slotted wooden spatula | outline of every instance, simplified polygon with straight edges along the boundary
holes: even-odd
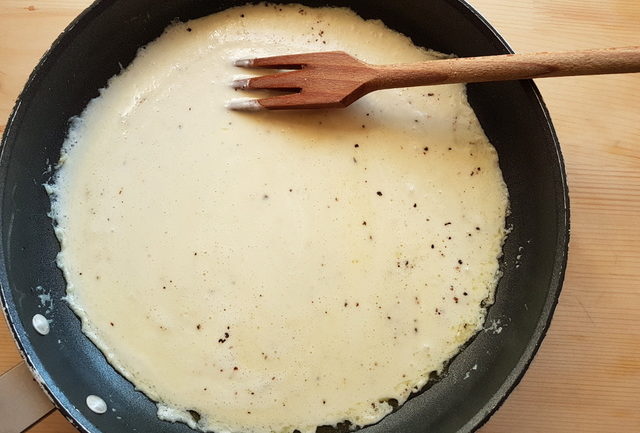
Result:
[[[233,81],[233,87],[237,89],[270,89],[288,92],[282,95],[258,99],[234,99],[227,104],[229,109],[250,111],[261,110],[328,108],[346,107],[364,95],[375,90],[426,85],[496,81],[565,76],[640,72],[640,46],[554,53],[517,54],[493,56],[436,60],[410,64],[384,65],[373,65],[365,63],[341,51],[299,54],[239,60],[235,62],[236,66],[251,68],[292,69],[286,72]]]

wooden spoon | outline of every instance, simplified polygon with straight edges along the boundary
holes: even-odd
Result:
[[[410,64],[380,65],[367,64],[341,51],[299,54],[239,60],[235,62],[236,66],[251,68],[295,69],[291,71],[233,81],[233,87],[237,89],[270,89],[290,92],[284,95],[257,99],[238,99],[230,101],[226,106],[231,109],[248,111],[263,110],[326,108],[337,108],[346,107],[364,95],[375,90],[404,87],[458,83],[466,83],[566,76],[640,72],[640,46],[554,53],[513,54],[493,56],[436,60]]]

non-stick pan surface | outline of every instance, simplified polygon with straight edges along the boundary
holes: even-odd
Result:
[[[56,162],[72,116],[78,115],[111,77],[132,61],[137,49],[158,36],[173,19],[188,20],[246,2],[229,0],[101,0],[84,12],[61,36],[34,71],[18,101],[4,135],[0,160],[0,277],[3,305],[19,346],[59,408],[83,432],[190,432],[188,426],[159,421],[154,403],[138,392],[106,362],[99,350],[81,333],[79,320],[64,303],[65,282],[54,261],[59,248],[48,215],[50,204],[42,185],[50,179],[50,165]],[[494,305],[490,309],[486,327],[451,364],[445,377],[377,424],[362,430],[370,433],[393,432],[437,432],[470,431],[483,423],[520,379],[545,334],[559,294],[565,268],[568,238],[568,197],[562,157],[549,117],[537,90],[531,81],[468,85],[469,99],[490,139],[499,152],[500,164],[511,196],[511,213],[507,222],[512,229],[504,247],[503,270]],[[328,1],[304,0],[303,4],[349,6],[365,18],[382,19],[388,26],[410,36],[416,44],[461,56],[473,56],[507,53],[510,49],[491,27],[468,6],[459,0],[346,0]],[[93,414],[84,404],[88,394],[103,396],[110,410],[103,415]],[[31,327],[31,317],[40,312],[52,320],[50,334],[42,337]],[[37,294],[50,293],[54,305],[43,304]]]

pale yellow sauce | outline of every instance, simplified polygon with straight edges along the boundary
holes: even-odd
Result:
[[[418,390],[481,327],[496,284],[508,199],[495,153],[467,102],[464,85],[389,90],[371,94],[343,111],[237,113],[224,109],[224,102],[240,95],[228,83],[243,71],[231,65],[238,58],[322,50],[343,50],[371,63],[408,62],[443,57],[413,46],[409,39],[374,21],[364,21],[348,10],[259,5],[233,9],[198,20],[172,25],[103,90],[72,126],[51,191],[56,230],[63,247],[58,259],[67,279],[67,300],[82,320],[84,330],[116,368],[159,405],[161,418],[184,421],[199,429],[223,432],[313,432],[316,427],[348,420],[355,425],[372,424],[391,411],[388,398],[403,403],[412,391]],[[187,410],[196,411],[201,417],[197,424]]]

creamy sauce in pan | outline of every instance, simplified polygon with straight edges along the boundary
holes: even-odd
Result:
[[[403,403],[412,392],[420,389],[482,325],[496,285],[508,200],[495,153],[468,104],[463,85],[390,90],[370,94],[344,111],[239,113],[224,110],[224,102],[240,95],[228,86],[232,78],[243,71],[230,65],[237,58],[321,50],[345,50],[370,63],[410,62],[444,57],[413,46],[410,40],[375,21],[365,21],[346,9],[313,9],[297,6],[259,5],[233,9],[209,17],[170,26],[160,38],[141,50],[132,64],[116,77],[72,124],[51,192],[56,231],[63,246],[58,261],[67,279],[67,300],[82,320],[83,329],[119,371],[158,404],[160,417],[183,421],[198,429],[222,432],[313,432],[318,425],[332,425],[347,420],[357,426],[376,422],[392,410],[389,399]]]

